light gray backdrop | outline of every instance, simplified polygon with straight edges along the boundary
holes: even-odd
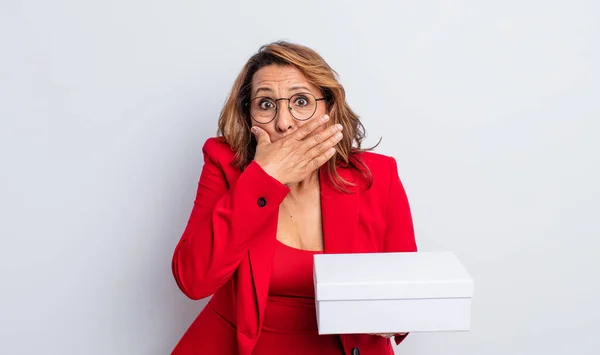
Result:
[[[516,0],[494,1],[201,1],[116,0],[86,1],[0,0],[0,354],[117,354],[138,355],[167,354],[205,303],[189,301],[179,292],[171,276],[170,259],[190,212],[202,163],[201,146],[216,130],[217,116],[234,79],[246,59],[263,43],[283,38],[313,47],[339,72],[351,105],[363,117],[371,144],[384,137],[378,152],[395,156],[413,208],[420,250],[454,250],[477,281],[471,333],[411,335],[396,351],[408,355],[456,354],[467,355],[597,354],[600,343],[599,275],[600,239],[600,104],[600,4],[592,0],[550,1]]]

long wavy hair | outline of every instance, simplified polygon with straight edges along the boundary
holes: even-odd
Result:
[[[220,115],[218,125],[218,136],[222,136],[236,154],[232,164],[237,168],[244,169],[254,158],[257,142],[250,130],[251,126],[251,119],[248,106],[250,100],[253,75],[261,68],[271,65],[289,65],[296,68],[314,85],[320,88],[324,94],[331,125],[340,123],[343,127],[344,137],[336,146],[336,152],[333,158],[328,161],[325,168],[328,178],[337,189],[344,192],[351,192],[347,187],[355,185],[343,179],[336,170],[336,166],[351,168],[361,173],[368,182],[368,187],[372,186],[372,175],[368,167],[359,157],[358,153],[374,149],[379,143],[373,147],[362,149],[361,144],[366,134],[365,129],[358,116],[347,104],[345,91],[338,79],[338,75],[317,52],[307,47],[283,41],[280,41],[264,45],[248,60],[237,77]]]

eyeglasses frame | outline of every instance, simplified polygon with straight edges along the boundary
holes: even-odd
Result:
[[[273,121],[277,116],[279,107],[278,102],[284,100],[289,102],[287,106],[290,113],[295,120],[303,122],[308,120],[313,117],[318,108],[318,102],[327,99],[324,97],[318,98],[311,93],[305,92],[302,92],[294,94],[288,98],[279,98],[275,99],[271,97],[267,96],[258,96],[245,103],[249,110],[248,112],[251,119],[260,124],[267,124]],[[292,107],[290,106],[291,98],[298,95],[302,95],[302,94],[306,95],[310,95],[315,98],[316,103],[315,108],[312,114],[308,118],[304,119],[299,119],[294,116],[292,112]],[[260,98],[266,98],[274,101],[275,105],[275,113],[269,121],[265,122],[261,122],[252,117],[250,106],[253,101]]]

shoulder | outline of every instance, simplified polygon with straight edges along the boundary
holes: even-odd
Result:
[[[207,152],[208,154],[223,151],[231,150],[231,148],[224,138],[225,137],[211,137],[206,140],[203,146],[203,151]]]
[[[358,170],[353,173],[354,177],[359,177],[357,181],[361,181],[360,185],[369,190],[373,189],[382,193],[385,193],[395,181],[399,180],[397,163],[395,158],[393,156],[370,152],[360,152],[353,155],[354,158],[359,162],[355,165]]]
[[[370,152],[362,152],[354,154],[354,158],[363,163],[370,171],[374,178],[377,176],[381,176],[383,177],[388,176],[392,174],[397,173],[397,166],[396,161],[394,157],[378,153]]]
[[[378,153],[372,152],[362,152],[353,154],[355,157],[360,159],[366,163],[367,165],[376,167],[381,166],[388,166],[394,158],[390,156]]]
[[[205,159],[205,160],[209,159],[213,162],[223,164],[224,162],[227,166],[234,159],[235,153],[230,146],[223,137],[211,137],[206,140],[204,144],[202,149]]]

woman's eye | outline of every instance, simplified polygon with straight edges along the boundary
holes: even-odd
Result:
[[[274,104],[269,100],[264,100],[259,103],[259,107],[264,110],[268,110],[273,108],[274,106]]]
[[[298,97],[300,98],[296,98],[294,102],[295,105],[298,106],[302,107],[308,105],[308,100],[304,97]]]

